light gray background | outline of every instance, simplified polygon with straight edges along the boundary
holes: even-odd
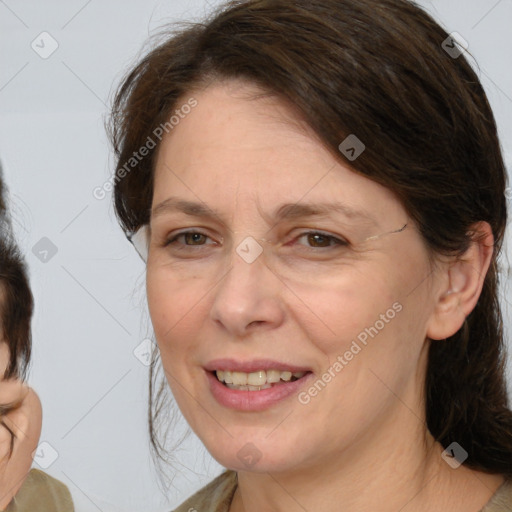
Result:
[[[11,193],[17,236],[27,256],[36,303],[34,323],[34,357],[29,381],[43,402],[44,416],[41,442],[46,442],[38,460],[49,463],[54,449],[59,457],[45,470],[68,485],[79,511],[168,511],[221,471],[193,436],[180,449],[173,489],[165,497],[157,485],[156,473],[150,462],[146,424],[147,369],[132,352],[150,332],[144,301],[144,267],[117,227],[109,196],[100,201],[91,192],[107,180],[114,166],[103,127],[113,87],[136,58],[146,38],[166,22],[199,17],[219,2],[192,1],[98,0],[0,0],[0,157]],[[480,75],[494,109],[509,169],[512,162],[512,135],[511,0],[427,0],[421,2],[450,32],[457,31],[469,42],[469,49],[480,66]],[[30,47],[44,30],[58,42],[58,49],[45,60]],[[44,263],[31,250],[45,236],[57,247],[57,253]],[[508,332],[511,318],[508,290],[502,290]]]

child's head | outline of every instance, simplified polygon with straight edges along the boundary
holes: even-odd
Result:
[[[31,330],[30,325],[33,308],[33,297],[30,289],[26,266],[22,255],[15,241],[7,207],[6,189],[0,167],[0,333],[1,337],[0,346],[0,370],[2,374],[0,378],[25,378],[31,352]]]

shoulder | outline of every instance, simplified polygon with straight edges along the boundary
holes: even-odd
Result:
[[[75,512],[71,495],[65,484],[44,472],[34,468],[33,467],[28,474],[22,486],[7,507],[5,512],[20,512],[29,510],[33,512],[52,510],[54,512]]]
[[[228,512],[231,501],[237,485],[237,475],[235,471],[227,470],[220,475],[179,506],[174,512]]]
[[[512,512],[512,478],[504,482],[492,497],[485,507],[480,512]]]

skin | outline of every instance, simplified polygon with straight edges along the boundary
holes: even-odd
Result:
[[[22,400],[21,406],[1,418],[15,436],[12,454],[9,458],[9,451],[11,443],[11,434],[4,426],[0,424],[0,510],[4,510],[22,486],[30,470],[33,458],[32,453],[36,448],[40,437],[42,425],[42,409],[40,400],[35,391],[27,386],[21,381],[17,379],[0,380],[0,404],[6,404]],[[0,375],[4,375],[8,364],[9,349],[6,342],[0,340]]]
[[[431,269],[425,244],[400,203],[390,191],[349,169],[349,162],[333,156],[284,102],[270,96],[251,99],[256,86],[232,80],[193,92],[199,105],[163,139],[156,164],[147,271],[147,293],[151,317],[169,385],[188,423],[218,462],[238,472],[239,484],[231,506],[231,512],[316,510],[335,511],[342,502],[344,512],[367,510],[392,511],[478,511],[504,480],[501,475],[485,475],[462,466],[454,471],[441,457],[442,450],[426,429],[423,390],[429,341],[445,338],[455,333],[476,304],[492,254],[492,232],[485,222],[474,226],[487,235],[483,244],[473,244],[461,262],[441,260]],[[264,357],[310,368],[318,379],[349,347],[358,334],[378,320],[397,301],[403,309],[306,405],[293,396],[261,412],[241,412],[222,407],[211,395],[203,366],[213,359],[227,357],[245,361]],[[276,224],[268,218],[283,202],[297,203],[338,201],[371,214],[377,223],[334,216],[290,220]],[[156,207],[171,196],[204,203],[220,216],[205,219]],[[246,236],[272,241],[285,247],[261,242],[264,253],[249,265],[235,251]],[[351,242],[348,248],[319,247],[300,234],[314,229]],[[207,235],[199,243],[184,239],[166,246],[166,240],[183,228],[194,228]],[[253,443],[262,458],[250,468],[236,454],[247,443]],[[395,230],[408,223],[406,230],[364,242],[366,238]]]

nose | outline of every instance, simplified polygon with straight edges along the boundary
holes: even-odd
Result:
[[[246,261],[234,251],[230,269],[215,289],[215,295],[211,310],[211,317],[219,326],[227,331],[233,336],[241,338],[256,330],[264,330],[279,327],[283,322],[285,315],[285,310],[281,295],[283,284],[265,263],[264,254],[260,255],[256,260],[250,263]]]

